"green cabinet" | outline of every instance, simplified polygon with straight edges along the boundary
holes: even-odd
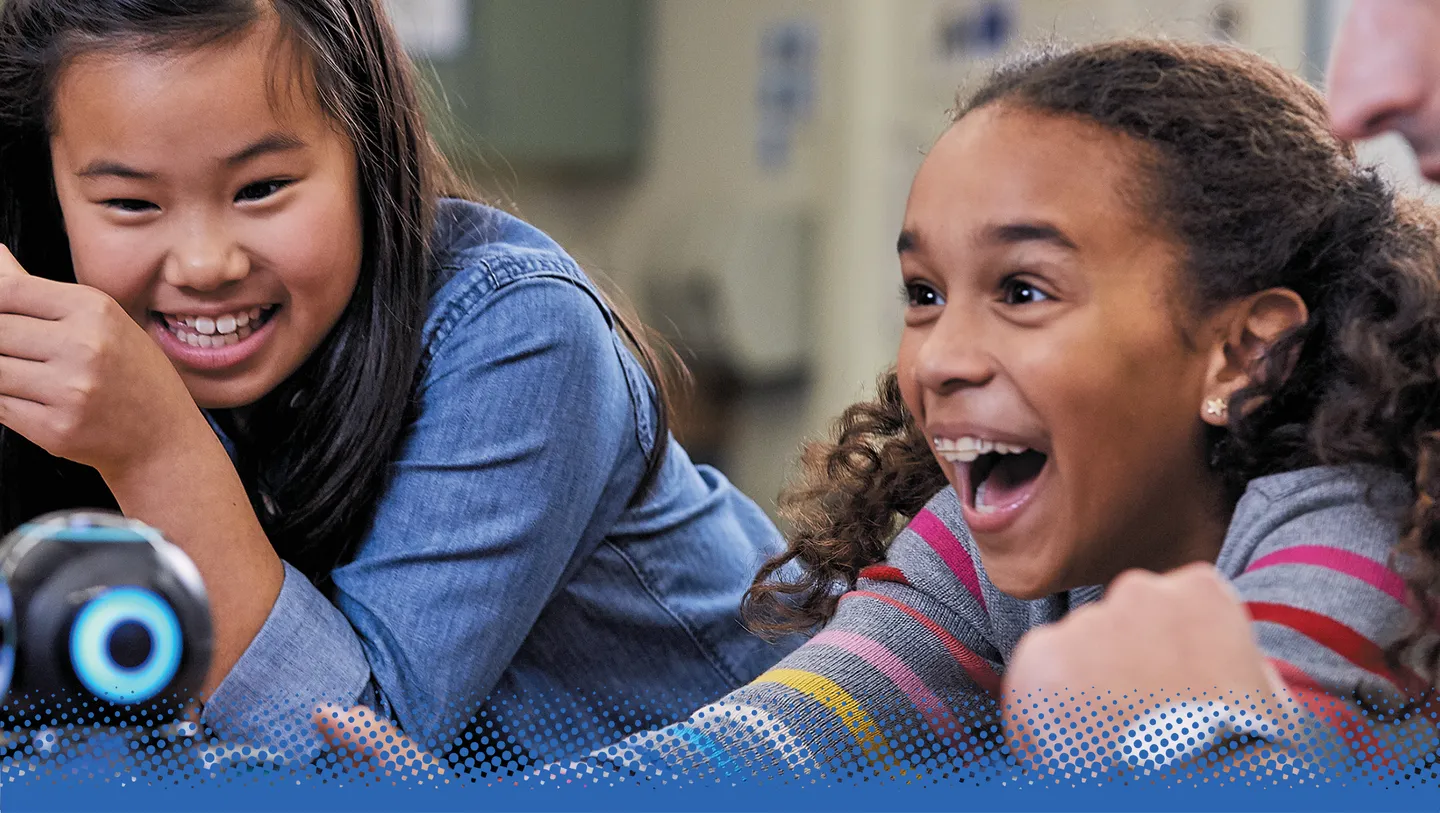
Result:
[[[641,147],[645,94],[644,53],[648,38],[648,0],[456,0],[463,3],[465,38],[443,53],[417,54],[423,79],[438,82],[440,109],[430,111],[440,124],[437,130],[446,149],[459,160],[497,160],[519,167],[536,167],[567,171],[617,171],[633,165]]]

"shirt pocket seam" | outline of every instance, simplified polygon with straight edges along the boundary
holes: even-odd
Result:
[[[636,363],[619,335],[612,331],[612,344],[625,379],[635,424],[636,440],[643,454],[648,458],[653,452],[660,440],[657,436],[654,414],[658,400],[658,393],[652,396],[648,390],[643,372],[635,369]]]

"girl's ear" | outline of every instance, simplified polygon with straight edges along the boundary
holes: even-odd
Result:
[[[1272,288],[1249,296],[1222,310],[1215,323],[1218,339],[1212,348],[1203,402],[1200,406],[1200,416],[1205,422],[1217,426],[1225,426],[1228,421],[1229,402],[1236,392],[1252,384],[1266,354],[1279,338],[1308,321],[1308,308],[1300,296],[1289,288]]]

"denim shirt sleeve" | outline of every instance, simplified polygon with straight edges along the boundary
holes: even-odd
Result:
[[[299,759],[313,758],[323,746],[309,721],[318,701],[370,704],[431,747],[450,739],[457,713],[486,698],[562,580],[621,460],[638,457],[637,407],[608,312],[561,255],[532,254],[473,263],[444,286],[427,325],[427,360],[418,393],[419,413],[402,446],[370,532],[350,562],[332,572],[333,595],[327,597],[288,566],[283,589],[262,630],[207,704],[205,721],[221,737],[266,746]]]

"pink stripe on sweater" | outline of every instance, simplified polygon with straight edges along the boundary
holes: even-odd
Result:
[[[810,643],[834,646],[860,657],[891,680],[926,718],[932,729],[940,736],[958,740],[964,731],[945,705],[905,663],[881,643],[862,635],[836,629],[821,632]]]
[[[978,576],[974,563],[968,552],[942,520],[926,508],[916,516],[909,526],[929,544],[977,601],[982,609],[988,613],[988,608],[982,593]]]
[[[1405,604],[1407,594],[1405,582],[1400,576],[1381,563],[1346,550],[1322,546],[1307,545],[1288,548],[1265,556],[1254,562],[1246,569],[1247,573],[1268,567],[1289,564],[1297,564],[1321,567],[1353,577],[1371,585]]]
[[[932,619],[905,603],[885,595],[863,590],[855,590],[840,596],[841,603],[858,598],[867,598],[885,603],[909,616],[937,638],[956,661],[979,686],[992,696],[998,698],[1001,692],[1001,679],[989,663],[972,651]]]

